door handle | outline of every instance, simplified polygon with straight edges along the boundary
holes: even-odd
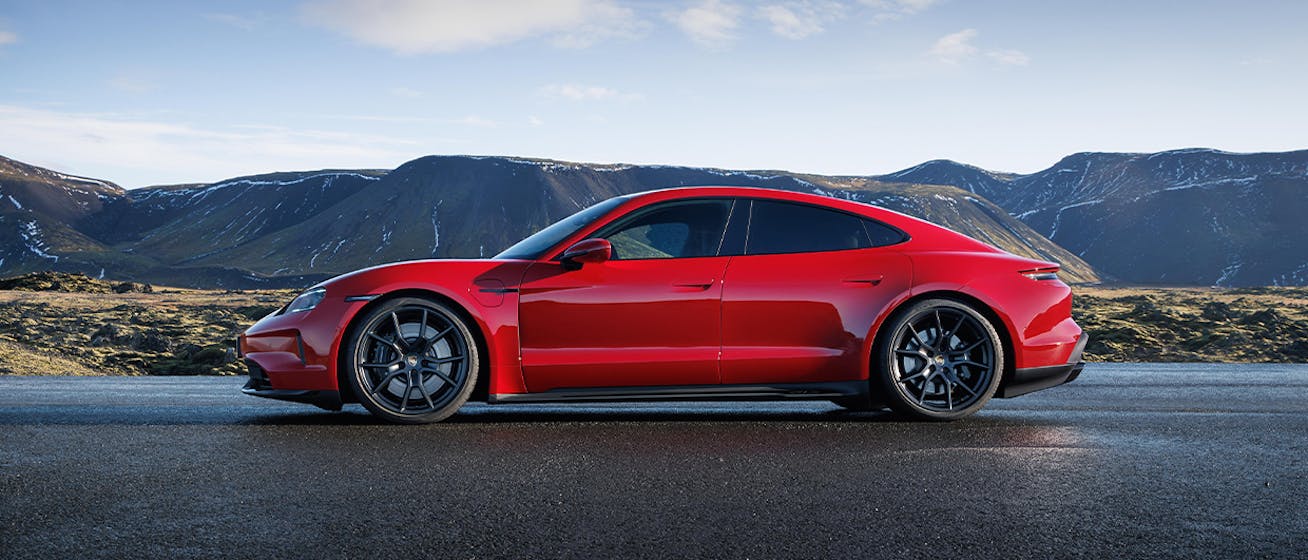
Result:
[[[843,280],[843,283],[848,284],[866,286],[876,286],[880,284],[884,278],[884,275],[879,274],[874,276],[851,278]]]
[[[675,282],[673,285],[678,288],[690,288],[702,290],[708,290],[714,283],[716,279],[709,279],[702,281],[683,281]]]

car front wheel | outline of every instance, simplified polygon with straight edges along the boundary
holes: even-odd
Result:
[[[443,304],[423,298],[398,298],[386,302],[366,313],[352,333],[346,355],[350,383],[361,404],[378,417],[391,422],[413,424],[438,422],[452,415],[468,398],[476,382],[479,360],[478,350],[469,327],[459,315]]]

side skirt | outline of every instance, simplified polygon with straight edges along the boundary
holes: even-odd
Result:
[[[861,397],[868,394],[868,383],[864,381],[755,385],[706,385],[557,389],[536,393],[505,394],[491,395],[487,401],[491,404],[593,402],[738,400],[828,400],[836,398]]]

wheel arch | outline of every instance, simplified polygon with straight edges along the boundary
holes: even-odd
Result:
[[[350,319],[337,344],[336,380],[343,402],[358,402],[358,397],[353,393],[352,386],[347,378],[349,364],[344,347],[345,341],[352,337],[362,318],[371,310],[389,301],[405,297],[413,297],[432,300],[441,303],[459,315],[469,326],[479,353],[482,358],[478,362],[477,381],[468,400],[484,402],[488,398],[490,382],[489,369],[490,360],[488,336],[485,330],[485,323],[470,311],[466,305],[447,295],[435,290],[418,287],[409,287],[389,291],[377,297],[358,309]]]
[[[1003,369],[1000,384],[1001,388],[1011,380],[1015,370],[1015,349],[1011,323],[990,304],[972,294],[957,290],[937,289],[913,295],[890,307],[877,322],[867,358],[869,381],[872,375],[883,375],[875,366],[875,360],[879,352],[879,346],[882,342],[882,329],[897,314],[919,302],[931,299],[946,299],[967,305],[981,314],[995,326],[995,330],[999,335],[1004,353]]]

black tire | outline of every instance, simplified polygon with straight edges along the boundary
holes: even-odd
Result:
[[[434,423],[449,417],[467,401],[476,383],[479,364],[478,346],[469,327],[459,314],[444,304],[424,298],[405,297],[387,301],[363,314],[352,330],[344,352],[346,376],[360,403],[377,417],[392,423],[415,424]]]
[[[897,412],[914,419],[940,421],[956,420],[972,414],[981,409],[995,393],[1002,378],[1005,356],[1002,342],[996,329],[986,317],[969,305],[949,299],[931,299],[916,303],[896,313],[887,323],[878,339],[874,361],[876,379],[888,405]]]

